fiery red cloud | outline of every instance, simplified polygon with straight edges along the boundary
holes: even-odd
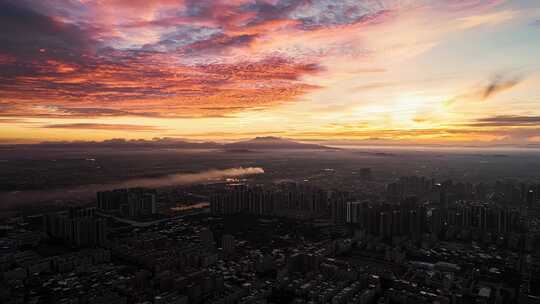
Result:
[[[244,109],[266,107],[289,101],[313,88],[300,80],[305,76],[320,71],[316,61],[280,52],[272,53],[264,52],[252,57],[250,51],[254,44],[270,40],[273,31],[289,28],[306,32],[362,22],[398,6],[400,1],[365,5],[350,3],[334,4],[330,1],[313,2],[304,0],[264,1],[155,0],[151,1],[74,1],[68,2],[53,0],[38,2],[1,0],[0,5],[0,26],[11,29],[0,34],[0,62],[2,69],[0,76],[0,116],[50,117],[126,116],[173,117],[218,116]],[[323,12],[328,8],[336,10],[331,13]]]
[[[309,86],[297,81],[300,75],[314,73],[318,70],[316,65],[297,63],[278,58],[270,58],[252,63],[244,62],[232,64],[202,64],[194,66],[169,66],[166,55],[160,54],[135,52],[129,55],[114,55],[115,61],[100,61],[96,58],[91,58],[82,65],[67,63],[49,59],[33,64],[33,75],[18,75],[12,78],[7,77],[2,79],[0,98],[7,101],[0,110],[3,115],[32,117],[105,116],[116,116],[183,117],[187,115],[219,115],[240,109],[267,106],[286,101],[308,90]]]

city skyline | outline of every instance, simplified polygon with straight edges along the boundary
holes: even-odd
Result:
[[[230,1],[191,0],[115,1],[74,0],[20,1],[0,0],[0,23],[4,29],[0,35],[0,126],[4,131],[0,136],[0,143],[26,143],[61,140],[149,139],[163,137],[224,141],[260,136],[277,136],[301,140],[352,143],[519,145],[540,143],[540,111],[537,106],[540,96],[540,67],[536,54],[540,53],[540,5],[537,1],[471,0],[371,0],[349,1],[303,0],[238,0]]]

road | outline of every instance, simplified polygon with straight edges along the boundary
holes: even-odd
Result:
[[[104,213],[97,211],[96,214],[103,217],[107,218],[111,218],[117,221],[124,223],[129,224],[133,226],[142,228],[169,221],[183,218],[187,216],[191,216],[195,215],[206,214],[210,212],[210,208],[202,208],[199,210],[186,212],[176,216],[172,217],[168,217],[161,219],[152,221],[144,222],[123,218]]]

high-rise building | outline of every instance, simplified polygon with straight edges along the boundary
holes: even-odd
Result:
[[[110,191],[97,192],[97,206],[99,210],[111,213],[117,213],[123,216],[135,217],[151,215],[157,213],[156,194],[155,190],[143,188],[131,188],[127,189],[117,189]]]
[[[388,238],[391,237],[392,233],[392,217],[390,213],[385,211],[379,213],[379,230],[378,235],[384,238]]]
[[[536,195],[535,190],[531,188],[531,189],[528,190],[526,196],[526,202],[528,207],[531,208],[534,204],[536,199]]]
[[[362,217],[363,206],[362,203],[358,202],[347,202],[346,205],[346,222],[349,223],[353,223],[357,224],[361,222],[363,220]]]
[[[64,241],[68,245],[76,247],[83,247],[104,245],[106,241],[106,224],[104,220],[94,215],[95,211],[95,208],[71,208],[68,212],[61,212],[44,215],[44,230],[50,237]]]
[[[328,207],[328,199],[326,191],[310,186],[300,185],[293,183],[283,183],[269,189],[264,189],[261,187],[250,187],[243,185],[239,185],[228,188],[225,192],[215,194],[210,197],[210,207],[212,214],[217,215],[248,214],[260,216],[271,215],[298,218],[310,218],[319,216],[327,211]]]
[[[222,248],[224,253],[228,255],[233,254],[234,254],[236,245],[236,242],[235,237],[229,234],[226,234],[222,236]]]

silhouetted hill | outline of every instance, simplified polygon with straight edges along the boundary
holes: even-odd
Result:
[[[204,149],[222,148],[222,145],[214,142],[191,142],[179,139],[165,138],[158,138],[151,140],[145,140],[141,139],[135,140],[115,139],[100,141],[65,141],[43,142],[36,146],[45,147],[80,148],[93,148],[91,147],[100,148],[167,148]]]
[[[55,141],[43,142],[38,144],[16,145],[8,145],[4,147],[12,146],[33,148],[74,149],[103,148],[131,149],[158,148],[195,149],[223,149],[230,152],[251,152],[255,150],[282,149],[308,149],[325,150],[336,149],[331,147],[315,144],[309,144],[297,142],[292,140],[278,137],[266,136],[268,137],[258,137],[248,140],[224,144],[213,142],[192,142],[180,139],[168,138],[157,138],[150,140],[139,139],[135,140],[117,139],[113,139],[101,141]]]
[[[315,144],[311,144],[301,143],[288,139],[277,137],[268,136],[266,137],[257,137],[253,139],[231,143],[224,145],[228,149],[252,149],[250,150],[259,149],[318,149],[323,150],[332,149],[332,148],[320,145]]]

